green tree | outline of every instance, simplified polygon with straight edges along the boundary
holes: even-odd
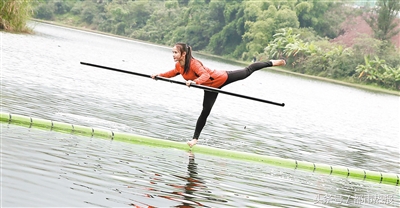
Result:
[[[352,61],[353,54],[350,48],[346,48],[341,45],[337,45],[339,46],[334,47],[329,51],[323,55],[323,56],[327,63],[326,64],[326,69],[323,76],[335,78],[339,78],[348,76],[352,76],[355,72],[355,69],[349,66],[353,60]]]
[[[400,0],[377,0],[377,7],[371,10],[364,18],[371,27],[373,29],[375,38],[382,40],[390,40],[394,36],[400,32],[400,28],[397,28],[399,24],[397,17],[399,13],[400,9]]]
[[[176,43],[172,41],[180,42],[182,41],[182,34],[185,33],[185,26],[182,31],[182,26],[184,23],[184,17],[183,17],[186,12],[187,8],[182,8],[174,6],[170,4],[165,5],[163,2],[151,2],[147,8],[149,16],[145,22],[144,20],[145,25],[141,28],[137,28],[131,32],[130,37],[136,38],[142,40],[150,41],[156,43],[170,45]],[[177,2],[169,2],[176,5],[177,5]]]
[[[275,18],[275,28],[298,28],[299,26],[299,22],[296,14],[295,11],[285,8],[286,9],[282,9],[277,12]]]
[[[189,4],[189,0],[178,0],[179,6],[187,6]]]
[[[47,20],[53,20],[55,14],[54,13],[54,5],[52,5],[48,3],[46,4],[47,3],[42,4],[44,3],[40,4],[36,7],[35,7],[34,11],[34,15],[33,15],[35,18]]]
[[[75,2],[76,1],[68,0],[55,0],[50,2],[54,5],[54,13],[57,14],[64,14],[69,12],[73,6]]]
[[[249,5],[246,9],[252,11],[247,13],[250,20],[252,16],[257,16],[256,21],[247,21],[245,25],[246,27],[246,31],[242,38],[246,41],[246,45],[248,50],[243,57],[244,58],[248,59],[254,56],[254,54],[262,53],[264,49],[273,38],[273,36],[276,32],[276,30],[281,28],[292,27],[297,28],[299,25],[295,12],[289,9],[285,6],[280,7],[279,11],[276,6],[271,4],[268,8],[268,10],[261,10],[262,5],[258,2]]]
[[[131,27],[137,29],[137,28],[141,28],[145,26],[147,21],[150,17],[153,11],[151,7],[154,5],[149,2],[143,1],[133,1],[128,3],[128,7],[127,10],[129,11],[129,15],[125,16],[125,17],[124,21],[129,22],[131,22]],[[174,8],[171,6],[173,5],[177,5],[177,1],[176,4],[173,4],[173,1],[170,1],[168,5],[172,7],[170,8]],[[166,9],[171,9],[169,8],[168,8]]]
[[[285,28],[278,30],[278,32],[273,36],[274,40],[269,43],[265,49],[264,49],[269,58],[273,59],[285,57],[285,58],[289,58],[291,56],[296,56],[300,51],[304,51],[305,47],[303,46],[305,45],[303,41],[297,37],[301,35],[299,34],[295,34],[293,29],[291,28]]]
[[[245,31],[244,26],[245,17],[244,16],[244,10],[241,2],[237,1],[230,1],[230,3],[220,1],[221,5],[219,6],[224,8],[223,13],[224,18],[220,17],[218,20],[221,24],[218,29],[217,27],[215,33],[211,37],[208,45],[207,50],[217,55],[230,55],[234,54],[238,47],[240,47],[243,42],[242,37]]]
[[[335,18],[326,18],[326,13],[329,11],[334,10],[339,7],[341,7],[343,3],[333,0],[327,0],[323,1],[319,0],[298,0],[295,8],[298,18],[300,25],[300,27],[305,28],[312,27],[320,36],[325,37],[334,38],[337,34],[336,30],[336,26],[343,20],[339,16],[335,16]],[[337,21],[339,18],[341,21]]]

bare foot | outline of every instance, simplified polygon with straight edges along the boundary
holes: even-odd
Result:
[[[192,139],[192,140],[187,142],[187,143],[191,149],[195,144],[196,146],[197,140],[198,139]]]
[[[272,62],[273,66],[282,66],[286,65],[286,61],[282,59],[278,60],[269,60]]]

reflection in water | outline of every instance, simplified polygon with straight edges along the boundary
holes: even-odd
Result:
[[[171,179],[165,180],[168,178],[168,174],[162,175],[157,173],[153,175],[157,177],[152,177],[150,183],[152,185],[158,185],[159,188],[161,184],[163,184],[173,188],[172,191],[167,191],[152,187],[144,187],[148,191],[142,195],[147,198],[154,198],[156,201],[158,197],[169,200],[169,201],[178,202],[179,204],[171,206],[174,207],[186,208],[193,207],[211,207],[199,202],[201,201],[210,202],[210,201],[226,203],[228,202],[227,200],[214,198],[210,196],[211,194],[203,179],[199,177],[198,169],[197,167],[198,165],[195,161],[195,155],[189,151],[188,156],[187,175],[183,176],[174,174],[171,175],[180,179],[177,182],[171,183]],[[141,202],[133,200],[137,203],[128,204],[135,207],[146,207],[148,208],[155,207],[148,204]],[[186,184],[182,185],[182,182]]]
[[[187,168],[188,172],[188,176],[186,177],[179,177],[186,180],[187,182],[184,187],[182,187],[184,192],[172,192],[175,194],[181,195],[185,198],[182,201],[182,205],[175,206],[178,207],[184,208],[189,207],[194,207],[191,205],[195,204],[199,206],[207,207],[209,207],[197,201],[196,198],[200,198],[194,193],[198,191],[206,192],[207,187],[203,179],[199,177],[197,165],[198,165],[195,161],[195,155],[190,151],[188,152],[189,156],[189,160]],[[219,199],[208,196],[203,197],[203,198],[210,201],[227,202],[226,200]]]
[[[188,176],[190,176],[186,178],[187,182],[184,188],[185,188],[185,199],[189,200],[193,198],[194,198],[193,194],[196,190],[198,186],[200,188],[204,187],[203,188],[205,187],[203,180],[198,176],[197,168],[197,164],[195,161],[195,157],[193,153],[191,152],[189,152],[189,162],[187,167],[188,171]]]
[[[198,176],[197,168],[197,164],[195,161],[195,157],[193,153],[188,151],[188,155],[189,161],[187,166],[188,176],[184,177],[180,176],[175,176],[177,177],[185,180],[186,184],[183,186],[171,184],[169,185],[176,188],[179,188],[183,190],[183,192],[178,192],[176,191],[172,192],[172,194],[184,197],[183,198],[182,200],[166,196],[162,197],[167,198],[173,200],[182,202],[181,206],[180,204],[174,207],[183,207],[181,208],[193,207],[193,205],[202,206],[200,207],[204,207],[206,206],[198,202],[196,202],[195,198],[196,198],[194,193],[198,190],[208,188],[204,185],[204,181]]]

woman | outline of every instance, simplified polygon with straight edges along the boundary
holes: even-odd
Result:
[[[190,46],[184,43],[177,43],[173,48],[173,58],[176,63],[174,69],[163,73],[150,75],[154,80],[157,76],[170,78],[181,74],[186,81],[186,85],[190,87],[191,84],[203,85],[216,88],[221,88],[233,82],[244,79],[253,73],[253,72],[266,67],[277,66],[281,66],[286,64],[285,60],[273,60],[266,62],[256,62],[243,69],[231,71],[216,70],[212,70],[206,67],[198,60],[192,57],[192,50]],[[204,90],[203,109],[197,121],[194,134],[192,140],[186,143],[192,148],[196,143],[204,126],[219,93]]]

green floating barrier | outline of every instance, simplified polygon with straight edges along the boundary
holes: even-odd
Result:
[[[73,125],[65,123],[54,121],[52,121],[52,123],[51,130],[64,133],[72,133],[73,131]],[[13,123],[13,119],[11,122]]]
[[[51,129],[53,124],[52,125],[52,121],[41,119],[36,118],[32,119],[32,126],[30,127],[35,128],[42,129],[46,130]]]
[[[288,168],[292,169],[296,169],[297,164],[296,166],[297,161],[289,159],[287,159],[276,157],[268,156],[258,155],[258,156],[263,158],[262,161],[263,162],[267,164],[273,165],[276,166]]]
[[[316,167],[314,163],[307,162],[301,161],[297,161],[297,169],[302,170],[310,171],[314,172],[316,169]]]
[[[387,184],[389,185],[393,184],[400,185],[400,180],[399,175],[398,175],[391,173],[382,173],[383,176],[382,181],[383,184]]]
[[[334,166],[336,167],[332,167],[332,173],[331,175],[339,176],[343,176],[348,177],[349,175],[349,169],[347,167],[339,166]]]
[[[229,150],[222,149],[201,145],[196,145],[192,150],[193,152],[206,154],[228,158],[259,162],[280,167],[295,169],[318,173],[328,175],[338,176],[346,178],[398,186],[399,184],[399,175],[391,173],[384,173],[359,169],[349,168],[341,166],[332,166],[324,164],[319,164],[282,158]],[[0,122],[24,126],[30,128],[36,128],[60,132],[84,136],[116,140],[129,143],[152,146],[174,148],[184,150],[189,150],[188,145],[184,142],[179,142],[154,138],[131,134],[111,131],[99,128],[92,128],[84,126],[70,124],[18,115],[0,112]]]
[[[102,129],[100,128],[93,128],[92,133],[93,131],[92,137],[96,137],[108,139],[113,137],[113,133],[111,131]]]
[[[3,122],[9,122],[10,116],[10,114],[2,113],[0,115],[0,121]]]
[[[21,126],[28,127],[30,128],[32,124],[32,119],[29,117],[18,115],[10,114],[9,116],[10,120],[7,122],[13,122],[13,124],[19,125]]]
[[[93,136],[93,130],[94,132],[93,128],[88,127],[79,125],[73,125],[72,128],[73,128],[72,132],[74,135],[87,136]]]
[[[136,144],[142,144],[150,146],[167,147],[173,147],[173,148],[186,150],[189,148],[186,144],[179,142],[167,140],[158,139],[154,138],[141,136],[137,135],[124,133],[116,132],[114,135],[113,139],[115,140]]]
[[[329,176],[332,172],[333,171],[331,166],[329,165],[323,164],[319,164],[317,163],[315,164],[316,168],[314,172],[315,172],[323,174],[329,174]]]
[[[356,179],[360,179],[360,178],[364,179],[365,177],[365,171],[363,170],[358,169],[354,169],[350,168],[349,170],[349,174],[348,178]]]
[[[372,171],[366,171],[365,178],[366,181],[376,181],[380,183],[383,181],[383,176],[380,172]]]

